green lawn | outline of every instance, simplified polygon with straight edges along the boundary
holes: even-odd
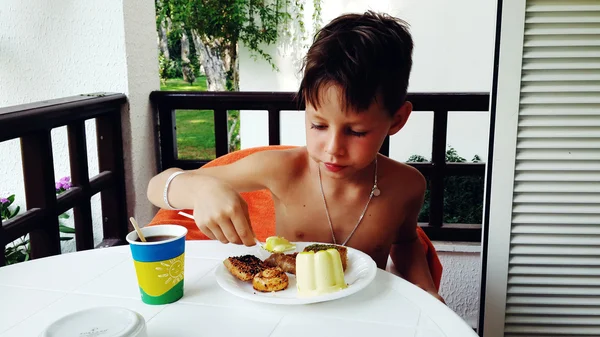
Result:
[[[207,89],[206,76],[199,76],[196,80],[192,85],[180,78],[178,79],[168,79],[165,84],[161,83],[161,90],[166,91],[188,91],[195,90],[206,91]]]
[[[215,159],[215,153],[214,119],[212,111],[206,110],[178,110],[175,112],[176,120],[176,131],[178,154],[178,159]],[[201,76],[191,85],[181,79],[168,79],[165,84],[161,84],[161,90],[166,91],[189,91],[193,90],[206,91],[207,86],[205,77]]]

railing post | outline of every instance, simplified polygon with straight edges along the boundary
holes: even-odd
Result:
[[[382,145],[379,152],[383,155],[389,157],[390,143],[390,135],[386,136]]]
[[[90,196],[90,188],[85,126],[85,121],[81,120],[67,125],[68,135],[68,142],[70,157],[75,159],[70,160],[71,179],[74,186],[80,186],[83,192],[84,199],[77,204],[73,209],[76,246],[77,251],[92,249],[94,241],[93,236],[92,218]]]
[[[447,127],[448,111],[444,110],[434,111],[433,130],[432,155],[432,170],[430,180],[430,205],[429,222],[431,226],[441,227],[443,223],[443,219],[444,209],[443,205],[444,201],[444,180],[446,165],[446,160],[445,155],[446,151]]]
[[[113,182],[113,186],[101,192],[103,227],[104,239],[113,239],[124,240],[128,230],[127,219],[126,194],[125,190],[123,146],[121,130],[121,115],[119,109],[97,118],[96,119],[97,141],[99,168],[100,173],[107,171],[112,172]]]
[[[56,194],[54,176],[53,157],[50,130],[42,130],[21,138],[22,163],[27,209],[40,208],[44,210],[44,217],[41,225],[35,230],[30,233],[31,258],[37,258],[60,254],[59,224],[56,206]]]
[[[159,172],[174,166],[174,162],[177,157],[176,126],[175,111],[167,104],[160,101],[157,106],[158,112],[160,143],[160,161],[159,159],[160,166],[158,169]]]
[[[229,152],[228,135],[228,115],[227,110],[223,109],[214,109],[214,127],[215,137],[216,157],[223,156]]]
[[[280,134],[280,109],[270,108],[268,111],[268,119],[269,145],[281,145]]]

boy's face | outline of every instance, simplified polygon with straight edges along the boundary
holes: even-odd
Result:
[[[335,84],[323,87],[321,94],[321,103],[318,109],[307,102],[306,111],[306,137],[308,153],[320,166],[323,174],[333,177],[347,177],[369,165],[375,158],[386,136],[396,133],[404,124],[410,114],[412,108],[408,102],[393,116],[387,113],[381,104],[375,101],[366,111],[357,112],[351,109],[345,112],[341,99],[343,95],[341,88]]]

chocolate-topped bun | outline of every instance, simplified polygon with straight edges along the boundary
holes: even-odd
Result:
[[[241,256],[233,257],[226,258],[223,262],[226,267],[234,276],[243,281],[249,281],[258,273],[265,269],[266,267],[261,260],[257,257],[253,255],[245,255]]]

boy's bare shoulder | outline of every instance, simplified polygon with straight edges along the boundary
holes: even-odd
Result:
[[[266,150],[254,153],[248,156],[253,163],[260,167],[267,168],[267,171],[272,170],[288,172],[289,174],[293,174],[306,165],[308,155],[305,147],[297,147],[295,148]]]
[[[247,159],[251,158],[254,160],[259,159],[263,160],[264,159],[282,159],[286,158],[290,159],[291,158],[300,156],[302,153],[306,153],[306,147],[292,147],[294,148],[280,149],[275,148],[273,149],[267,149],[254,152],[246,156]]]
[[[406,199],[421,198],[425,192],[427,183],[425,178],[417,169],[410,165],[400,162],[394,160],[384,156],[380,156],[379,158],[383,170],[381,175],[384,180],[380,181],[383,188],[386,185],[393,187],[395,192],[405,197]]]
[[[265,159],[277,159],[286,161],[280,164],[285,164],[288,162],[304,158],[307,154],[306,147],[293,147],[295,148],[283,149],[270,149],[256,152],[248,156],[248,157],[252,156],[256,158]]]
[[[297,167],[302,167],[302,159],[306,168],[306,161],[305,148],[293,148],[291,149],[269,149],[252,153],[230,164],[218,166],[202,167],[198,169],[199,173],[212,176],[230,184],[237,192],[247,192],[266,188],[271,190],[277,187],[282,177],[294,178],[299,170]]]

